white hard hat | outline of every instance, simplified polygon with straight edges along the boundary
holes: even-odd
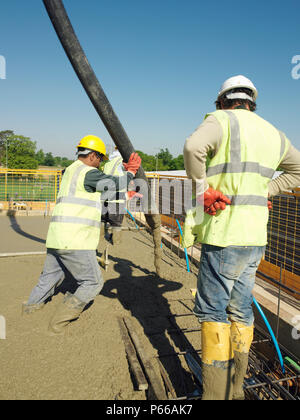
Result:
[[[256,100],[258,93],[256,88],[253,83],[249,79],[242,75],[237,75],[239,76],[234,76],[226,80],[221,87],[221,88],[218,94],[218,98],[226,92],[236,88],[245,88],[250,89],[253,93],[253,98],[252,98],[248,95],[245,93],[241,92],[237,92],[226,95],[227,99],[245,99]]]

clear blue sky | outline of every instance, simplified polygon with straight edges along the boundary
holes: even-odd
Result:
[[[300,148],[300,81],[292,78],[291,72],[295,65],[291,61],[295,55],[300,55],[300,0],[272,1],[225,1],[206,2],[198,0],[65,0],[64,4],[84,50],[106,94],[135,148],[154,155],[161,148],[167,147],[175,157],[182,152],[184,141],[202,121],[205,114],[214,110],[214,102],[220,86],[225,79],[233,75],[243,74],[253,81],[259,92],[257,113],[285,132],[296,147]],[[11,129],[37,142],[37,148],[61,156],[73,158],[78,140],[86,134],[97,134],[109,145],[111,139],[80,84],[60,44],[41,0],[11,0],[1,5],[0,54],[6,61],[6,80],[0,80],[0,130]]]

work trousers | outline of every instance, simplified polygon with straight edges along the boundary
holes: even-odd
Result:
[[[102,211],[101,221],[105,223],[109,223],[110,224],[112,228],[121,228],[126,212],[126,205],[125,200],[124,202],[108,204],[110,203],[106,202],[103,204]]]
[[[203,244],[202,247],[197,289],[194,312],[200,322],[212,322],[229,323],[232,321],[239,322],[247,326],[253,325],[254,321],[254,317],[252,307],[253,299],[252,292],[255,284],[256,272],[265,250],[265,246],[240,246],[218,247],[211,245]]]
[[[109,223],[110,224],[112,228],[121,228],[122,226],[125,215],[123,214],[113,214],[107,213],[101,217],[101,221],[105,223]]]
[[[43,270],[41,274],[37,285],[32,291],[27,304],[38,304],[43,302],[53,295],[55,291],[55,287],[65,278],[65,274],[69,272],[78,284],[78,288],[74,294],[81,302],[88,303],[96,297],[100,292],[104,284],[103,279],[96,256],[96,251],[90,250],[67,250],[47,249],[47,254]]]

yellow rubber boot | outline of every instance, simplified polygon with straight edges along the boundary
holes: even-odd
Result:
[[[202,325],[202,365],[203,393],[202,400],[231,400],[233,393],[233,354],[231,340],[231,325],[229,324],[213,322],[204,322]]]
[[[233,389],[233,400],[245,400],[245,395],[243,387],[244,381],[246,374],[248,365],[249,355],[250,348],[253,340],[254,330],[254,326],[246,326],[240,323],[236,322],[232,322],[231,329],[231,333],[232,345],[234,353],[234,357],[235,371]]]

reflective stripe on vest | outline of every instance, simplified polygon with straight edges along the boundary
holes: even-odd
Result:
[[[115,176],[121,176],[117,170],[123,160],[122,157],[118,157],[107,163],[104,168],[104,173],[108,175]]]
[[[222,127],[223,138],[219,148],[215,155],[209,159],[207,170],[207,183],[214,189],[222,191],[231,201],[231,205],[226,207],[225,211],[219,211],[216,216],[204,215],[204,219],[201,225],[193,222],[193,210],[187,215],[186,238],[189,245],[195,236],[196,241],[222,247],[231,246],[264,246],[267,242],[267,224],[269,215],[267,206],[268,194],[268,185],[288,148],[289,143],[284,134],[269,123],[250,111],[244,110],[220,110],[208,115],[214,115]]]
[[[207,176],[208,177],[224,173],[241,173],[248,172],[260,174],[262,176],[267,178],[272,179],[276,170],[276,169],[266,167],[262,166],[257,162],[241,162],[241,152],[240,129],[239,122],[236,116],[230,111],[225,110],[228,116],[229,116],[231,133],[231,151],[230,149],[231,162],[208,167]],[[284,134],[278,130],[281,139],[280,162],[285,151],[286,140]]]
[[[53,216],[51,220],[51,222],[62,223],[68,223],[81,224],[94,227],[100,228],[101,224],[101,222],[97,221],[89,220],[91,219],[77,217],[61,216]]]
[[[97,208],[101,211],[101,207],[100,202],[95,203],[95,201],[90,200],[76,197],[74,196],[70,196],[66,197],[61,197],[57,199],[56,204],[63,203],[71,204],[75,204],[92,207],[96,207]]]
[[[122,156],[117,156],[107,163],[105,164],[103,172],[107,175],[113,176],[116,177],[123,177],[125,172],[121,173],[118,169],[121,164],[122,164],[123,160]],[[118,200],[109,200],[109,203],[121,204],[125,204],[126,200],[124,199],[120,199]],[[118,192],[118,193],[125,194],[127,191],[127,189],[123,189],[119,191]]]
[[[56,204],[65,203],[70,204],[74,204],[96,208],[101,212],[102,208],[100,202],[100,201],[91,200],[78,197],[75,196],[77,187],[78,179],[81,173],[84,169],[86,169],[84,165],[79,167],[78,167],[73,176],[70,184],[68,196],[58,197]],[[91,168],[92,171],[95,168]],[[87,225],[89,225],[88,222]],[[80,217],[79,220],[81,219]],[[83,219],[86,220],[88,219]]]
[[[98,192],[90,193],[85,190],[84,183],[85,177],[88,172],[95,169],[84,164],[79,160],[71,165],[65,172],[54,210],[52,216],[48,232],[46,245],[48,248],[81,250],[96,250],[99,240],[101,221],[101,205],[100,200],[101,194]]]

